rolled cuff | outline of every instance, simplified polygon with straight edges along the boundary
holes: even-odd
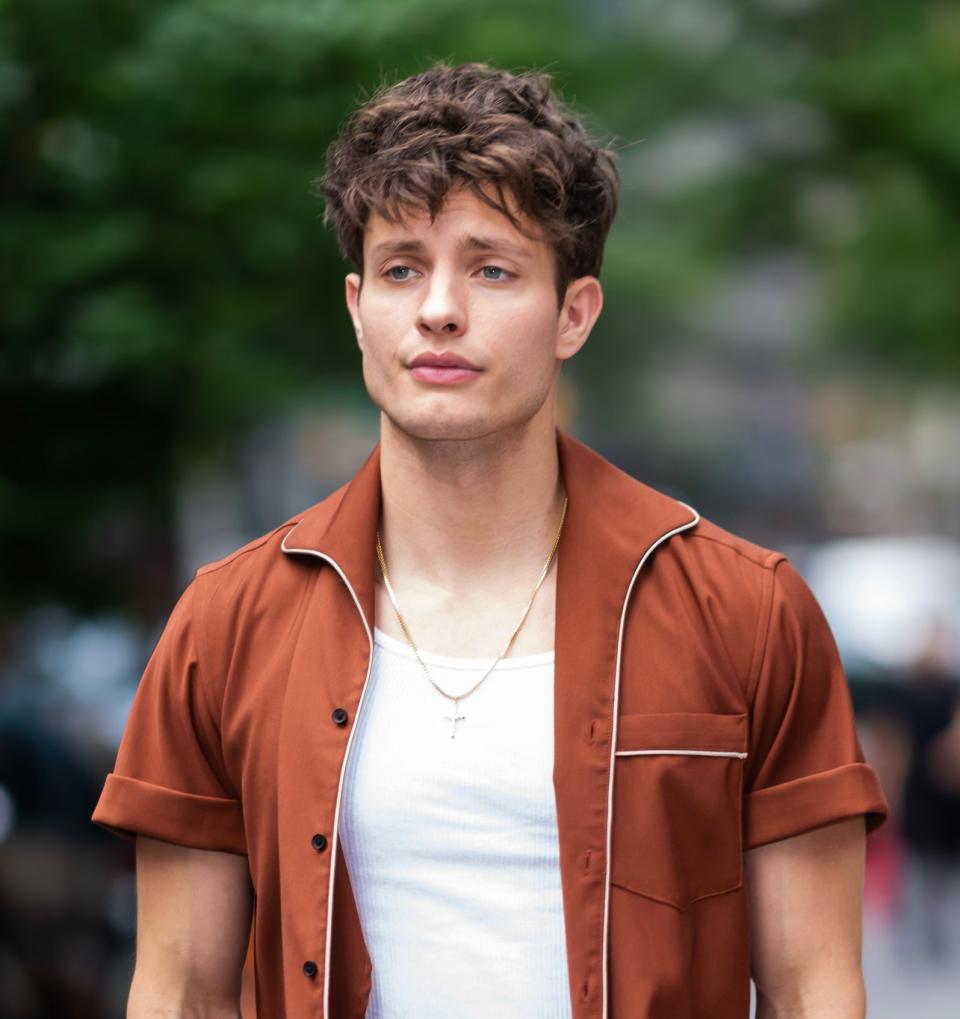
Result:
[[[238,800],[191,794],[110,772],[90,820],[107,830],[129,839],[138,834],[193,848],[247,854],[241,805]]]
[[[864,762],[845,765],[826,771],[748,793],[744,798],[744,821],[743,848],[747,849],[786,838],[830,823],[861,814],[866,814],[866,835],[870,834],[882,825],[889,815],[889,806],[873,769]]]

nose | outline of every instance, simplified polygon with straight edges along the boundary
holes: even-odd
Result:
[[[417,315],[417,327],[421,334],[427,336],[461,336],[466,330],[466,310],[463,295],[451,275],[443,272],[435,272],[432,276]]]

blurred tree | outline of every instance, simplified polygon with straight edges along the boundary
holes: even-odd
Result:
[[[828,110],[834,142],[831,147],[832,177],[843,193],[838,218],[826,232],[823,256],[832,273],[827,336],[871,351],[887,365],[914,378],[960,377],[960,121],[960,8],[954,3],[904,4],[882,0],[857,16],[839,9],[830,13],[847,45],[811,73],[811,94]]]

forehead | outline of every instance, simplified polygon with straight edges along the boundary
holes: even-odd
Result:
[[[436,217],[432,221],[427,210],[415,207],[404,210],[397,222],[391,222],[377,212],[371,212],[364,233],[364,247],[371,255],[391,249],[406,250],[448,242],[464,249],[498,249],[517,257],[534,258],[543,253],[547,246],[542,234],[529,219],[517,210],[511,199],[507,196],[508,205],[522,227],[518,229],[504,213],[492,207],[467,188],[459,187],[448,192]]]

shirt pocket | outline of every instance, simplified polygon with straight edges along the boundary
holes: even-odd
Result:
[[[742,833],[742,786],[747,744],[747,715],[702,713],[621,714],[618,723],[614,784],[611,862],[611,883],[681,909],[702,898],[734,890],[743,884]]]

